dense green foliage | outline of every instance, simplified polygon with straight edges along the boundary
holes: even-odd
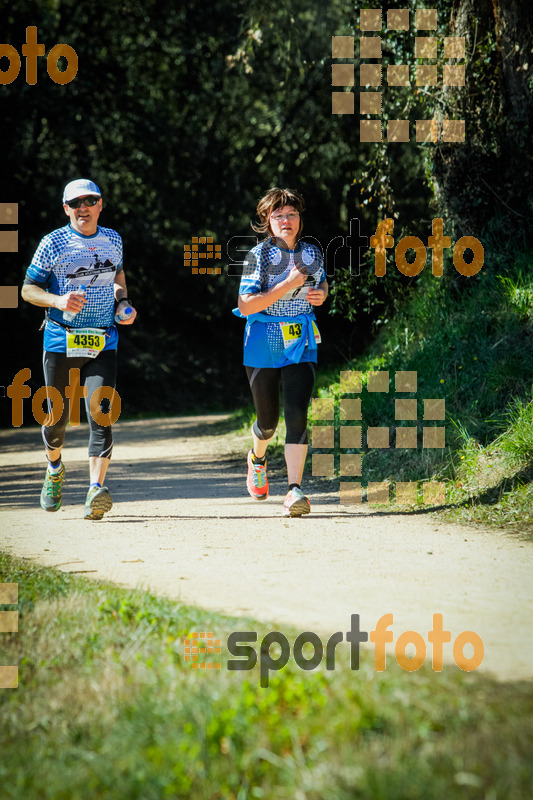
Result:
[[[44,58],[39,65],[37,86],[26,86],[23,77],[0,89],[5,133],[2,196],[19,202],[20,253],[4,257],[6,282],[20,283],[41,235],[66,222],[59,200],[63,184],[74,177],[89,174],[104,190],[102,223],[116,228],[123,237],[130,294],[139,311],[139,323],[122,335],[119,390],[129,399],[125,411],[179,411],[200,404],[235,403],[245,389],[244,380],[228,382],[228,375],[245,375],[239,365],[243,325],[231,315],[238,289],[237,267],[218,277],[192,276],[183,265],[183,247],[193,236],[212,235],[221,246],[227,266],[226,246],[233,236],[248,236],[258,197],[273,184],[294,186],[307,195],[309,210],[305,229],[322,243],[342,232],[340,214],[344,187],[357,156],[354,120],[332,118],[328,66],[332,35],[347,16],[337,1],[325,13],[319,3],[298,3],[289,18],[282,3],[267,13],[263,4],[232,3],[230,12],[217,2],[197,6],[153,1],[112,6],[100,0],[82,8],[70,0],[39,6],[19,0],[3,11],[2,36],[20,50],[27,25],[34,24],[47,48],[60,41],[72,45],[79,55],[79,73],[71,83],[59,87],[47,77]],[[23,364],[40,376],[38,326],[42,312],[23,304],[18,311],[3,312],[5,321],[25,333],[6,364],[9,374]],[[342,327],[338,321],[329,340],[331,358]],[[243,259],[231,248],[232,259]]]
[[[533,413],[533,327],[532,323],[533,273],[533,253],[503,253],[496,242],[491,242],[488,263],[479,280],[471,284],[472,279],[435,279],[429,274],[420,282],[423,289],[409,299],[391,321],[386,321],[369,351],[345,365],[345,369],[361,370],[365,387],[369,370],[389,371],[390,394],[363,391],[362,398],[363,426],[389,426],[391,447],[387,450],[364,449],[362,481],[389,481],[394,488],[397,481],[425,481],[435,479],[446,482],[446,508],[454,507],[462,520],[493,524],[529,534],[533,529],[531,486],[533,455],[532,417]],[[446,447],[442,449],[422,449],[424,424],[446,427]],[[422,398],[441,398],[445,400],[446,418],[441,422],[424,423]],[[417,392],[393,395],[395,370],[417,371]],[[398,422],[395,418],[396,397],[417,398],[418,421]],[[418,449],[394,449],[397,425],[417,427]],[[331,373],[322,375],[322,384],[317,393],[322,397],[340,396],[339,375]],[[508,262],[505,276],[494,274],[506,255]],[[336,428],[343,424],[337,415]]]
[[[37,85],[26,85],[23,70],[14,83],[0,87],[5,136],[4,167],[0,179],[1,197],[19,202],[20,253],[3,255],[4,283],[19,283],[41,235],[66,221],[58,200],[64,182],[81,174],[91,175],[104,189],[103,222],[123,234],[130,295],[140,313],[136,325],[122,332],[118,390],[123,398],[123,414],[191,411],[203,407],[237,407],[248,394],[240,359],[242,323],[231,315],[237,292],[240,254],[232,237],[245,236],[244,245],[252,245],[250,224],[258,196],[273,183],[299,188],[309,201],[304,231],[327,248],[328,242],[350,233],[350,220],[360,223],[362,236],[371,236],[382,217],[395,219],[395,245],[406,233],[428,241],[432,217],[441,216],[453,241],[467,232],[484,243],[486,266],[476,278],[463,279],[448,262],[436,308],[444,332],[441,342],[453,364],[455,328],[449,304],[474,292],[484,282],[498,291],[497,274],[504,280],[509,269],[508,240],[516,252],[527,252],[530,212],[531,78],[526,44],[530,24],[522,0],[488,6],[485,0],[444,0],[438,3],[439,39],[448,33],[467,36],[467,90],[421,87],[384,92],[383,121],[463,115],[467,123],[466,144],[359,143],[358,117],[331,115],[331,35],[359,35],[357,14],[342,2],[235,2],[229,10],[216,2],[201,5],[134,1],[115,7],[98,0],[82,9],[70,0],[54,0],[38,6],[18,0],[2,11],[2,37],[20,51],[28,24],[36,25],[47,50],[59,41],[76,48],[80,68],[74,81],[62,87],[47,77],[45,59],[39,59]],[[436,283],[429,275],[430,260],[420,276],[408,279],[396,270],[391,254],[386,277],[374,276],[372,248],[364,257],[359,275],[356,254],[343,247],[327,263],[332,290],[329,311],[319,311],[322,366],[337,366],[362,353],[382,327],[399,320],[413,294],[433,320],[432,298]],[[4,355],[3,385],[24,365],[32,368],[32,390],[41,385],[39,322],[43,312],[22,302],[19,309],[2,312],[2,336],[14,342]],[[192,276],[183,265],[183,245],[203,233],[222,245],[223,267],[221,276]],[[414,66],[414,26],[403,35],[383,29],[383,70],[393,62]],[[479,408],[491,403],[490,391],[500,379],[489,371],[467,390],[480,393]],[[433,357],[424,362],[430,379]],[[487,348],[496,344],[487,328]],[[405,3],[413,16],[417,2]],[[500,177],[511,186],[503,193]],[[465,302],[465,316],[474,309]]]
[[[421,87],[384,93],[383,119],[463,117],[468,137],[465,145],[360,144],[357,99],[355,116],[331,115],[331,35],[359,35],[357,9],[342,0],[186,1],[126,0],[122,3],[14,0],[0,10],[0,39],[20,51],[30,24],[48,50],[59,41],[77,49],[80,72],[68,86],[52,83],[40,58],[37,85],[26,85],[24,68],[12,84],[0,86],[3,143],[0,200],[19,203],[19,253],[0,254],[4,284],[19,284],[41,236],[66,222],[59,200],[64,183],[82,175],[95,179],[105,192],[102,222],[123,234],[130,297],[140,313],[135,326],[121,334],[119,383],[124,415],[241,407],[248,393],[241,364],[242,322],[230,315],[237,295],[239,254],[231,237],[248,236],[258,196],[275,183],[302,190],[308,205],[304,231],[323,245],[350,232],[350,220],[360,220],[362,235],[373,235],[379,218],[395,219],[394,243],[407,233],[427,241],[433,217],[442,217],[452,241],[470,233],[485,245],[485,266],[475,278],[461,278],[447,258],[443,278],[432,277],[430,263],[416,279],[399,274],[389,249],[387,276],[375,277],[373,249],[364,256],[360,273],[345,247],[328,266],[332,290],[329,309],[318,314],[324,340],[317,395],[338,394],[338,369],[417,370],[419,397],[446,398],[446,450],[365,452],[362,481],[442,479],[460,518],[532,530],[532,257],[531,253],[533,97],[530,0],[438,0],[439,34],[467,37],[466,90]],[[185,798],[239,800],[255,797],[320,799],[525,800],[531,796],[531,685],[498,682],[455,672],[375,675],[367,658],[357,674],[344,663],[333,675],[321,670],[303,675],[291,664],[262,691],[255,673],[194,674],[182,663],[181,638],[190,631],[214,626],[221,636],[235,629],[267,630],[254,621],[229,620],[143,594],[88,582],[1,556],[0,580],[20,582],[21,631],[0,640],[0,664],[19,663],[25,691],[0,691],[0,787],[5,798]],[[32,368],[32,391],[41,385],[39,310],[24,303],[17,310],[1,310],[2,387],[23,367]],[[223,246],[221,276],[192,276],[183,265],[183,245],[205,234]],[[383,31],[383,64],[415,63],[413,30],[402,36]],[[367,396],[365,424],[396,426],[391,396]],[[0,421],[10,424],[7,400]],[[412,13],[421,3],[404,0]]]

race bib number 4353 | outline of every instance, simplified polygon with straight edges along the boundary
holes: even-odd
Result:
[[[105,345],[105,334],[101,329],[81,328],[76,330],[66,331],[66,348],[67,356],[71,357],[76,356],[81,356],[93,358],[97,356],[103,349]]]

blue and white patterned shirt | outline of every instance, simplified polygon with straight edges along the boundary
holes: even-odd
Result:
[[[83,285],[87,287],[86,295],[87,303],[68,325],[72,328],[85,327],[110,328],[104,349],[117,349],[118,333],[114,325],[114,284],[116,274],[123,269],[123,249],[121,236],[112,229],[98,226],[95,234],[88,236],[77,233],[69,224],[48,234],[41,241],[26,273],[25,282],[38,285],[54,294],[63,295]],[[44,337],[44,349],[54,352],[66,352],[65,329],[47,320]],[[48,317],[62,324],[66,322],[61,311],[54,308],[48,308]]]
[[[309,276],[304,286],[292,289],[261,313],[270,316],[287,318],[288,321],[300,315],[314,315],[314,308],[306,299],[307,291],[311,288],[316,289],[325,279],[322,254],[317,246],[300,241],[295,251],[279,248],[269,239],[251,249],[246,256],[238,294],[251,294],[267,291],[285,279],[296,263],[305,267]],[[248,322],[245,330],[244,353],[244,364],[248,366],[269,367],[282,367],[294,362],[286,357],[285,344],[279,320],[271,323],[252,324]],[[316,350],[309,352],[306,346],[300,361],[316,361]]]

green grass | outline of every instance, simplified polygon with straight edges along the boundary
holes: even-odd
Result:
[[[393,488],[397,481],[418,481],[418,504],[422,502],[421,482],[432,480],[446,483],[446,507],[439,512],[456,521],[501,528],[531,536],[533,532],[533,511],[531,479],[533,472],[533,303],[533,253],[497,254],[497,245],[493,246],[494,258],[473,279],[459,278],[449,263],[444,269],[448,278],[435,279],[428,269],[421,274],[416,291],[391,320],[384,319],[374,345],[366,354],[343,366],[343,370],[362,370],[364,387],[370,370],[389,370],[391,391],[387,394],[363,392],[363,408],[363,426],[388,426],[391,433],[389,450],[364,450],[362,487],[370,481],[389,481]],[[447,426],[445,449],[422,449],[423,407],[422,398],[444,398],[446,402],[446,421],[426,424]],[[396,422],[394,400],[394,373],[399,370],[417,371],[418,391],[395,396],[418,399],[418,422]],[[313,396],[340,398],[339,369],[320,363]],[[285,431],[282,419],[268,452],[269,470],[273,478],[284,474],[283,444]],[[418,425],[418,449],[395,449],[395,426]],[[221,426],[227,430],[248,431],[255,416],[251,404],[235,412]],[[337,401],[334,425],[338,445],[340,421]],[[312,459],[306,459],[306,480],[312,475]],[[332,486],[338,488],[339,463]],[[359,451],[342,450],[347,454]]]
[[[389,370],[391,394],[363,393],[363,426],[389,426],[391,446],[388,450],[364,450],[362,484],[372,481],[388,481],[393,485],[399,481],[419,481],[418,501],[422,500],[420,482],[434,480],[446,483],[446,509],[439,511],[456,521],[493,526],[528,535],[533,534],[533,512],[531,480],[533,472],[533,408],[531,404],[533,372],[533,253],[498,253],[497,243],[485,249],[494,254],[478,275],[468,280],[455,275],[452,264],[445,265],[445,277],[437,280],[427,268],[420,276],[415,291],[392,319],[380,319],[379,334],[369,352],[342,367],[362,371],[365,384],[369,370]],[[418,393],[403,393],[401,397],[418,399],[418,450],[394,449],[394,427],[416,423],[395,421],[393,373],[400,369],[418,372]],[[445,398],[447,420],[428,424],[446,426],[446,448],[442,449],[422,449],[422,398]],[[339,369],[319,363],[314,396],[340,398]],[[248,432],[254,418],[253,406],[247,404],[213,427],[213,433]],[[282,419],[268,452],[269,472],[275,478],[285,474],[283,447],[285,429]],[[337,410],[334,423],[338,445],[341,421]],[[312,461],[309,457],[306,464],[306,480],[312,475]],[[337,489],[338,479],[330,484]]]
[[[444,797],[460,800],[527,800],[531,795],[533,755],[533,698],[530,682],[502,683],[446,665],[440,674],[425,665],[416,673],[403,672],[389,655],[386,672],[376,673],[369,653],[363,655],[360,671],[350,670],[347,658],[338,658],[335,671],[301,671],[291,659],[286,668],[272,675],[268,690],[260,687],[258,669],[236,672],[225,669],[225,654],[220,671],[195,672],[183,660],[182,638],[191,631],[211,630],[224,642],[233,630],[257,630],[260,640],[271,627],[250,620],[234,619],[188,607],[139,591],[127,591],[1,555],[0,581],[19,583],[20,633],[1,636],[0,663],[20,665],[20,687],[0,692],[0,784],[5,800],[159,800],[164,797],[203,800],[247,800],[253,798],[320,800],[370,799],[375,800],[440,800]],[[290,642],[299,631],[283,630]]]
[[[458,465],[455,470],[455,481],[449,485],[448,500],[456,504],[449,517],[474,524],[490,525],[520,533],[533,540],[533,404],[519,399],[511,404],[502,422],[504,429],[490,444],[483,446],[465,431],[461,429],[462,443]]]
[[[391,388],[389,394],[362,392],[363,404],[363,426],[388,426],[391,433],[389,450],[364,450],[362,484],[372,481],[445,481],[446,499],[454,519],[530,533],[533,529],[530,479],[533,472],[533,409],[532,400],[533,362],[533,253],[498,254],[496,245],[489,250],[496,254],[473,279],[459,278],[449,264],[445,269],[445,278],[435,279],[428,269],[421,274],[415,291],[391,321],[383,320],[376,341],[369,351],[344,367],[363,372],[363,386],[370,370],[388,370]],[[447,420],[426,425],[446,425],[446,447],[442,449],[422,449],[423,407],[422,398],[445,398]],[[418,398],[418,422],[396,422],[393,374],[399,370],[417,371],[417,393],[404,393],[395,397]],[[418,449],[395,449],[395,426],[417,424]],[[326,372],[317,382],[316,396],[340,398],[339,376]],[[337,430],[341,424],[338,413],[334,423]]]

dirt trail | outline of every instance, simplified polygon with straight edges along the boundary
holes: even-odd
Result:
[[[262,504],[250,499],[245,490],[245,457],[249,437],[220,434],[223,417],[209,416],[128,422],[115,425],[115,449],[107,483],[113,493],[114,507],[101,522],[84,521],[82,508],[87,487],[86,426],[68,431],[64,457],[67,473],[63,507],[55,515],[41,511],[38,498],[45,469],[38,428],[0,431],[0,550],[70,572],[78,572],[132,587],[143,587],[187,603],[266,621],[274,628],[283,623],[325,634],[349,630],[351,613],[360,613],[361,628],[370,632],[384,613],[394,613],[394,639],[407,630],[419,632],[427,642],[433,613],[440,612],[453,639],[464,630],[476,631],[483,639],[486,654],[482,667],[504,679],[533,677],[533,639],[531,632],[533,546],[513,535],[446,524],[432,514],[384,513],[366,505],[341,507],[337,496],[318,482],[305,486],[312,502],[312,514],[302,519],[283,519],[280,515],[286,485],[279,479],[271,483],[271,498]],[[445,657],[451,661],[451,645],[445,645]]]

